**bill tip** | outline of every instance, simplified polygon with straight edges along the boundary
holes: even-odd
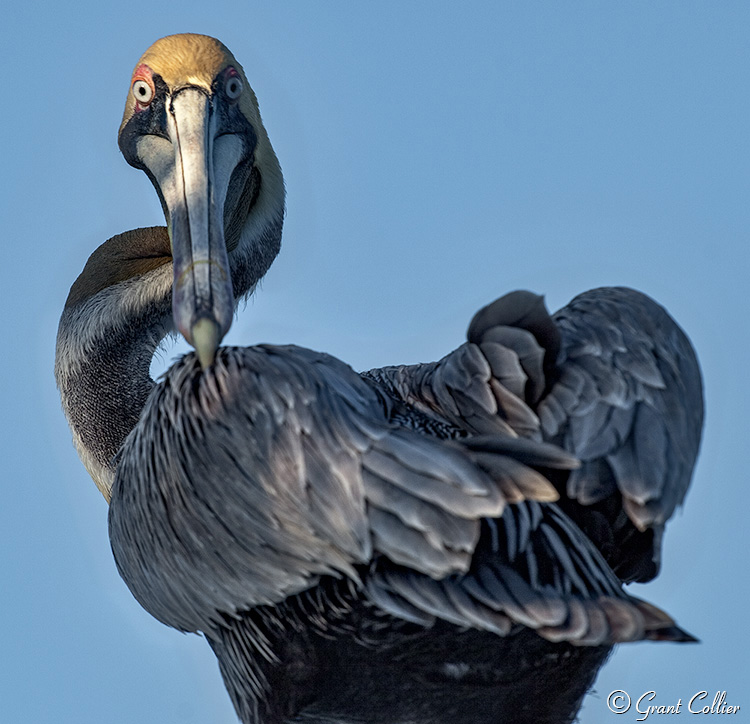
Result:
[[[216,321],[207,317],[202,317],[193,324],[191,331],[192,344],[196,351],[202,369],[209,367],[214,361],[221,337],[220,327]]]

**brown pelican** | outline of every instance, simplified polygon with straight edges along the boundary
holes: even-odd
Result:
[[[219,347],[238,301],[250,293],[278,253],[284,206],[282,175],[244,72],[225,46],[207,36],[183,35],[162,38],[143,55],[133,74],[118,143],[128,163],[147,172],[160,197],[169,226],[121,233],[95,251],[71,289],[59,326],[55,374],[79,456],[110,504],[110,537],[118,569],[137,600],[160,621],[184,631],[203,632],[216,654],[228,690],[242,722],[569,722],[612,644],[625,640],[692,640],[664,612],[624,592],[621,582],[655,575],[662,527],[687,490],[700,436],[702,396],[697,363],[687,338],[663,309],[638,292],[622,289],[589,291],[551,318],[538,297],[521,291],[502,298],[475,315],[467,342],[435,364],[377,369],[361,375],[331,356],[292,346]],[[160,340],[177,328],[197,350],[178,361],[157,384],[149,377],[149,363]]]

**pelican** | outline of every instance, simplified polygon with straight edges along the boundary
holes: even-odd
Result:
[[[110,540],[118,570],[138,602],[157,619],[179,630],[204,633],[213,651],[241,722],[569,722],[614,643],[643,640],[693,641],[661,610],[625,592],[621,583],[655,576],[664,524],[687,492],[703,422],[700,374],[689,340],[664,310],[641,293],[621,288],[590,291],[551,317],[537,295],[515,291],[481,310],[470,323],[467,341],[438,362],[357,372],[332,356],[293,346],[220,347],[239,301],[251,293],[279,251],[284,211],[283,177],[244,70],[224,45],[208,36],[186,34],[163,38],[149,48],[134,69],[118,140],[127,163],[146,172],[161,200],[168,226],[139,229],[109,239],[93,253],[69,292],[58,331],[55,373],[63,405],[81,461],[109,503]],[[164,337],[178,331],[196,348],[174,364],[157,384],[149,376],[149,362]]]

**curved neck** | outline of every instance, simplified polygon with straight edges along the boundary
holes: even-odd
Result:
[[[57,339],[55,374],[64,412],[68,420],[79,456],[105,498],[109,501],[115,466],[113,459],[127,436],[137,422],[154,383],[148,370],[157,346],[172,329],[171,306],[172,266],[168,258],[150,257],[152,269],[94,291],[91,295],[81,294],[80,285],[85,284],[91,271],[88,265],[73,288],[60,321]]]
[[[166,335],[174,331],[172,315],[172,264],[170,244],[166,227],[154,227],[126,232],[107,241],[95,251],[71,289],[58,329],[55,368],[56,381],[78,454],[99,489],[109,502],[115,469],[114,458],[127,436],[137,423],[144,405],[154,385],[149,369],[155,350]],[[230,255],[235,303],[252,292],[258,280],[265,274],[279,250],[284,211],[283,180],[264,181],[257,196],[257,201],[241,232],[239,244]]]

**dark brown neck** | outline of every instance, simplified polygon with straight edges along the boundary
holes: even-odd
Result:
[[[55,373],[64,411],[72,430],[75,445],[84,464],[107,500],[114,473],[113,458],[139,418],[144,404],[154,384],[149,375],[150,362],[157,346],[172,327],[171,312],[171,267],[166,230],[159,227],[133,232],[111,239],[95,252],[71,290],[58,330]]]

